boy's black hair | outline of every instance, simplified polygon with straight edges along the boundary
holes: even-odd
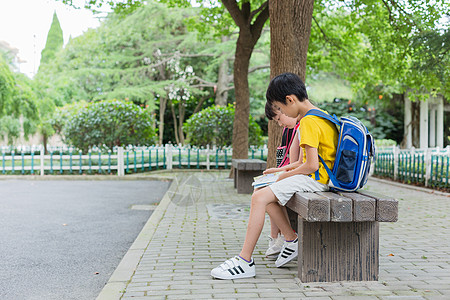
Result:
[[[293,73],[283,73],[273,78],[269,84],[266,94],[266,98],[268,103],[273,104],[273,102],[280,102],[286,105],[286,96],[290,95],[294,95],[302,102],[306,99],[308,99],[306,88],[304,83],[299,76]]]
[[[268,102],[266,102],[265,107],[265,113],[266,117],[270,120],[273,120],[276,115],[276,108],[274,108],[272,104]]]

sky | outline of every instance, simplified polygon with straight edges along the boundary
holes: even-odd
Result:
[[[73,38],[82,34],[89,28],[96,28],[100,23],[99,19],[88,10],[82,9],[75,9],[63,4],[59,1],[53,0],[0,0],[0,41],[4,41],[13,47],[19,49],[19,57],[27,63],[20,63],[20,71],[31,77],[34,75],[38,68],[42,49],[45,47],[47,35],[52,21],[53,13],[56,11],[63,33],[65,45],[68,41],[70,36]]]

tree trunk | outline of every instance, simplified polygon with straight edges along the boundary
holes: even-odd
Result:
[[[249,98],[248,73],[249,61],[254,47],[260,36],[265,23],[269,16],[268,5],[268,1],[263,2],[257,9],[251,11],[251,1],[243,1],[239,5],[236,0],[221,0],[233,19],[235,23],[239,28],[239,34],[236,47],[234,66],[234,83],[236,101],[232,143],[233,149],[232,159],[243,158],[248,158],[248,135],[249,113],[250,109]],[[232,176],[234,171],[232,167],[230,174]]]
[[[171,109],[174,125],[174,132],[177,146],[180,142],[178,134],[177,115],[176,117],[175,109],[173,103],[171,103],[169,104]]]
[[[160,98],[159,113],[159,145],[162,145],[163,143],[164,125],[164,117],[167,104],[167,100],[165,97],[161,97],[163,98]]]
[[[241,31],[237,42],[234,66],[234,79],[236,103],[235,106],[235,116],[233,126],[233,137],[232,141],[233,147],[233,151],[232,158],[248,158],[248,131],[250,107],[249,98],[248,73],[249,62],[254,45],[252,42],[251,37]]]
[[[209,94],[208,96],[204,96],[199,99],[199,101],[196,106],[192,114],[194,114],[200,111],[205,100],[209,98]]]
[[[411,112],[412,116],[411,118],[412,138],[412,146],[416,148],[420,148],[420,101],[413,101],[415,102],[411,102]]]
[[[43,136],[43,140],[44,154],[48,154],[47,146],[48,140],[48,135],[44,133]]]
[[[297,74],[304,82],[306,75],[306,65],[307,53],[311,29],[312,16],[314,0],[270,0],[269,5],[271,44],[271,59],[270,63],[271,67],[271,78],[285,72],[291,72]],[[274,167],[276,164],[276,149],[281,142],[282,128],[278,126],[276,122],[270,121],[268,131],[268,156],[267,167]]]
[[[179,124],[178,129],[180,142],[183,146],[185,142],[183,130],[183,126],[185,113],[185,100],[181,100],[178,105],[179,119]]]
[[[228,86],[230,82],[228,73],[229,71],[229,64],[227,56],[228,56],[227,53],[222,53],[222,57],[223,61],[219,65],[217,85],[215,101],[215,105],[224,107],[227,106],[228,90]],[[229,36],[223,36],[222,38],[222,42],[225,42],[229,40]]]

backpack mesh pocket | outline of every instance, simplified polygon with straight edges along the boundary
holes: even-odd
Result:
[[[353,151],[349,150],[343,150],[339,162],[339,166],[337,170],[336,177],[337,180],[344,183],[350,183],[352,182],[354,177],[355,169],[357,158],[357,153]]]

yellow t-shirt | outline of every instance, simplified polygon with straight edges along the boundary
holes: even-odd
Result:
[[[305,145],[318,149],[318,153],[323,159],[329,168],[332,169],[335,159],[338,142],[339,133],[335,124],[325,119],[316,116],[308,115],[300,120],[299,132],[300,136],[300,145],[303,149],[303,164],[306,160]],[[328,184],[329,178],[325,168],[319,158],[319,174],[320,178],[319,183]],[[315,179],[315,175],[314,173],[310,176]]]

